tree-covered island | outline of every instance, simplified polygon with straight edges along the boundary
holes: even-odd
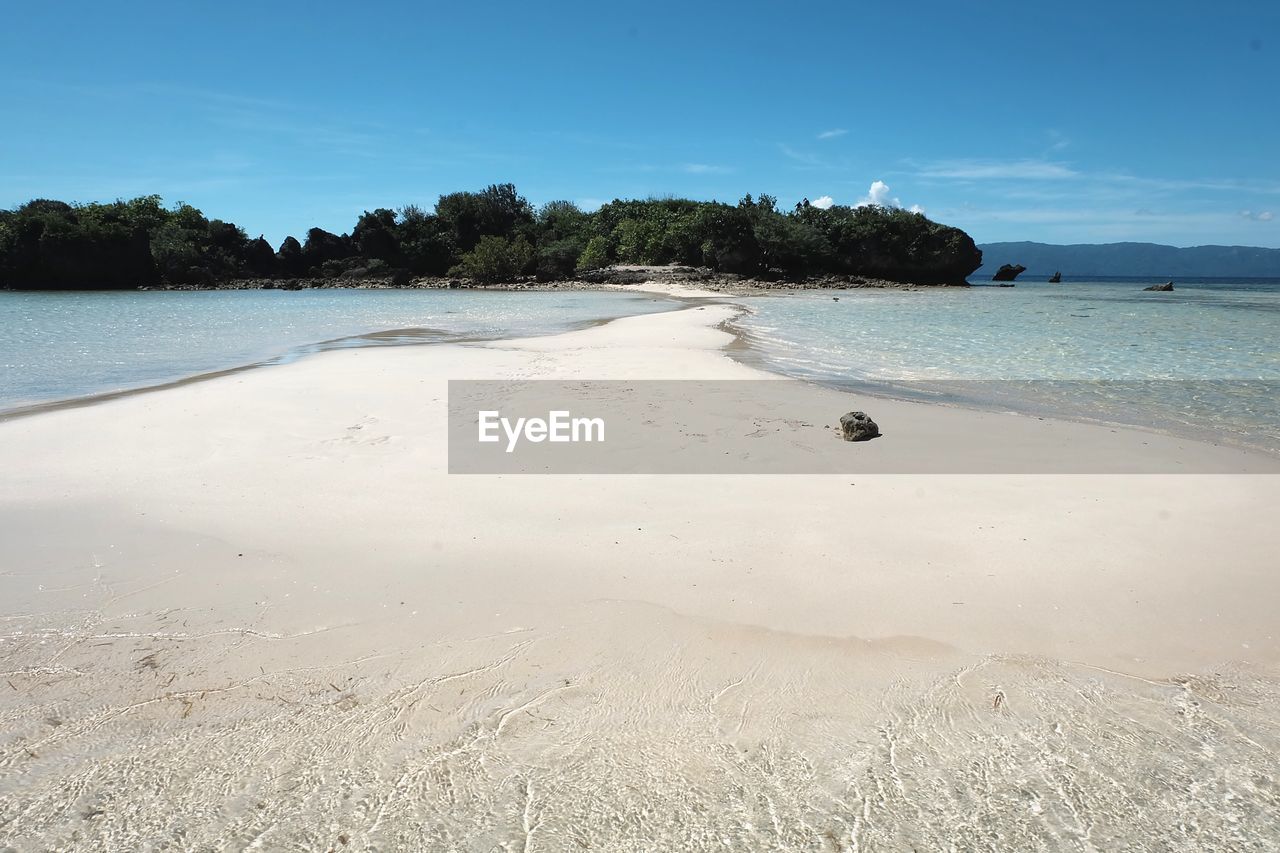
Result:
[[[354,283],[374,278],[405,284],[420,277],[450,277],[482,284],[571,280],[613,264],[679,264],[762,280],[802,281],[817,276],[864,276],[912,284],[959,284],[982,263],[982,255],[966,232],[931,221],[923,214],[873,205],[817,207],[804,201],[791,210],[779,210],[774,196],[747,196],[735,205],[670,198],[615,200],[590,213],[567,201],[550,202],[536,209],[510,184],[496,184],[478,192],[457,192],[441,196],[431,211],[415,206],[364,212],[347,235],[311,227],[301,242],[290,235],[276,248],[233,223],[209,218],[185,202],[167,208],[156,195],[105,203],[76,204],[40,199],[0,213],[0,287],[34,289],[117,289],[160,286],[216,287],[243,279],[342,279]]]

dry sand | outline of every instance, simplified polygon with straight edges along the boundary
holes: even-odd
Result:
[[[734,309],[711,303],[551,337],[480,344],[350,350],[0,425],[0,844],[26,849],[320,849],[541,850],[768,849],[1269,850],[1280,844],[1280,619],[1274,524],[1280,481],[1274,474],[1121,476],[874,474],[851,476],[451,476],[446,473],[445,419],[447,378],[761,378],[723,353],[732,338],[718,327]],[[890,471],[936,448],[938,434],[984,436],[984,447],[1019,455],[1028,429],[1050,429],[1100,453],[1190,464],[1212,457],[1217,470],[1280,471],[1274,459],[1141,433],[888,401],[867,401],[795,384],[816,413],[866,407],[899,432],[862,446]]]

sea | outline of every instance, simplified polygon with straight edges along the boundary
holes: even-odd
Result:
[[[748,310],[734,324],[749,344],[745,357],[761,366],[796,377],[898,397],[1142,427],[1255,448],[1280,450],[1280,279],[1227,280],[1223,279],[1177,280],[1173,292],[1154,292],[1143,289],[1164,279],[1095,279],[1051,283],[1019,280],[1013,288],[977,283],[972,288],[782,292],[743,300]]]
[[[391,345],[556,334],[622,316],[672,310],[680,303],[643,293],[450,290],[320,289],[298,290],[0,292],[0,413],[32,405],[151,387],[214,372],[290,361],[309,353],[341,347]]]
[[[1179,279],[1171,293],[1143,290],[1163,279],[1093,278],[1056,284],[1024,280],[1009,288],[976,281],[974,288],[820,290],[725,298],[745,307],[733,325],[747,346],[734,349],[737,356],[776,373],[879,395],[1141,427],[1280,452],[1280,279]],[[639,292],[328,289],[324,290],[0,292],[0,414],[36,404],[150,387],[218,371],[285,362],[319,350],[341,347],[409,344],[553,334],[622,316],[676,309],[678,301]]]

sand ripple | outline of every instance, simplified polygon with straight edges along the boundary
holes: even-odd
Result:
[[[276,849],[587,850],[720,849],[865,850],[1267,850],[1277,843],[1280,682],[1267,674],[1237,670],[1159,678],[1131,676],[1073,663],[1014,657],[973,658],[906,639],[879,643],[798,636],[702,622],[635,605],[603,602],[565,626],[449,640],[305,666],[287,666],[285,659],[333,648],[321,632],[295,638],[253,628],[180,634],[152,614],[124,627],[84,621],[70,629],[41,628],[36,617],[6,620],[3,646],[8,694],[0,708],[0,840],[19,849]]]

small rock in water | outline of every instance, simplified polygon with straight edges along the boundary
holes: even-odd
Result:
[[[1163,284],[1153,285],[1144,288],[1144,291],[1148,291],[1169,292],[1174,290],[1174,286],[1172,281]]]
[[[853,411],[841,416],[840,421],[842,436],[846,441],[863,441],[878,437],[880,433],[878,426],[865,412]]]
[[[992,277],[992,281],[1001,282],[1013,282],[1020,274],[1026,270],[1026,267],[1020,264],[1003,264]]]

